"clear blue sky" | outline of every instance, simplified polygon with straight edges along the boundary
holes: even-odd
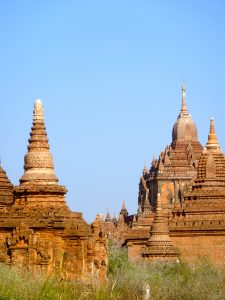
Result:
[[[0,99],[1,103],[0,134],[0,154],[3,166],[12,182],[16,185],[23,172],[23,160],[26,150],[32,119],[33,102],[38,98],[42,99],[45,111],[46,126],[54,159],[56,173],[61,183],[68,188],[67,201],[73,211],[82,211],[86,220],[91,222],[98,212],[106,213],[107,208],[118,213],[124,198],[130,213],[137,211],[138,184],[145,159],[149,167],[154,154],[158,155],[171,141],[172,128],[180,109],[181,101],[181,86],[183,78],[187,88],[187,101],[189,110],[198,127],[199,139],[204,145],[207,138],[210,117],[214,115],[217,134],[223,150],[225,149],[225,1],[131,1],[9,1],[3,0],[0,4]]]

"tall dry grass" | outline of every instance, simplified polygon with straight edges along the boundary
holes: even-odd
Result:
[[[199,259],[194,266],[184,262],[172,264],[160,263],[132,263],[128,261],[126,249],[120,249],[111,245],[109,257],[108,278],[108,282],[101,285],[86,285],[82,283],[63,281],[56,277],[47,277],[39,276],[35,278],[28,273],[18,273],[14,269],[4,265],[0,264],[0,299],[5,300],[57,300],[88,299],[92,300],[137,299],[142,299],[142,291],[144,285],[149,284],[151,291],[151,299],[186,300],[205,299],[203,300],[225,299],[225,267],[216,266],[204,259]]]

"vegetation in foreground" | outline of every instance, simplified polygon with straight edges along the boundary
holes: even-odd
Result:
[[[50,300],[91,299],[95,300],[126,299],[143,299],[142,292],[144,285],[149,284],[150,287],[151,299],[191,299],[195,300],[198,299],[210,300],[215,299],[225,299],[225,267],[216,266],[205,260],[201,259],[193,266],[183,262],[173,264],[159,263],[137,264],[128,262],[126,250],[111,246],[110,249],[108,275],[108,282],[101,285],[88,285],[72,282],[66,282],[54,277],[46,278],[42,277],[34,278],[28,274],[20,274],[4,265],[0,265],[0,300],[22,300],[26,299],[39,300],[49,299]]]

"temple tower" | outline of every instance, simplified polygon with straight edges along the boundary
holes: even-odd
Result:
[[[53,158],[49,148],[48,140],[44,120],[44,112],[42,103],[39,99],[34,103],[33,118],[33,125],[31,130],[27,153],[24,159],[24,173],[20,180],[20,185],[15,188],[16,203],[19,204],[25,202],[30,205],[65,205],[65,201],[64,196],[67,191],[65,187],[58,184],[58,180],[54,172]]]
[[[149,260],[158,261],[173,261],[178,259],[179,255],[179,251],[174,247],[171,239],[169,235],[168,222],[168,214],[162,207],[161,197],[158,192],[157,199],[157,205],[155,217],[150,231],[150,237],[145,248],[141,251],[141,255]]]
[[[189,203],[189,200],[198,201],[215,200],[219,200],[222,205],[222,198],[225,202],[225,158],[217,138],[215,130],[214,120],[215,119],[211,118],[210,123],[210,129],[207,142],[205,148],[202,153],[198,166],[197,178],[192,185],[191,190],[186,194],[185,199],[185,203]]]
[[[20,180],[20,185],[15,187],[13,196],[13,186],[0,166],[0,262],[8,265],[12,265],[21,269],[27,269],[35,274],[45,273],[45,275],[56,274],[61,276],[66,279],[77,279],[97,282],[99,280],[105,280],[106,276],[107,262],[107,245],[105,229],[103,219],[100,217],[95,220],[92,225],[88,225],[83,218],[81,212],[73,212],[67,207],[64,196],[67,191],[65,187],[58,184],[58,180],[54,172],[54,167],[52,155],[49,149],[47,134],[45,129],[43,107],[41,101],[37,100],[34,105],[33,120],[27,152],[24,159],[24,173]]]
[[[124,219],[128,216],[128,212],[126,206],[125,201],[123,201],[122,206],[120,213],[121,217],[122,215]]]
[[[58,180],[54,173],[54,167],[52,155],[50,152],[46,130],[44,122],[44,112],[42,103],[39,99],[34,103],[33,118],[33,125],[31,129],[30,138],[28,141],[29,143],[28,148],[27,146],[28,151],[24,159],[24,173],[20,180],[20,184],[24,186],[32,184],[39,185],[58,185]]]
[[[196,177],[198,162],[202,152],[202,147],[198,140],[197,129],[195,124],[187,108],[186,97],[186,89],[183,83],[182,88],[182,99],[181,110],[173,127],[172,134],[172,143],[164,149],[166,150],[160,153],[159,159],[153,159],[151,169],[147,172],[143,172],[143,176],[141,178],[139,186],[139,197],[138,202],[141,209],[141,214],[145,213],[145,208],[150,209],[146,204],[146,195],[151,206],[155,207],[156,205],[157,194],[161,193],[162,205],[169,208],[173,206],[175,203],[180,204],[183,200],[185,192],[189,189],[190,181]]]
[[[113,236],[116,229],[116,226],[113,220],[110,215],[110,214],[108,209],[107,214],[105,220],[105,231],[108,239],[113,239]]]
[[[182,255],[189,258],[190,260],[194,260],[199,256],[206,256],[215,262],[224,263],[225,235],[225,158],[222,152],[215,132],[214,119],[210,119],[210,129],[207,142],[199,161],[197,173],[197,178],[193,181],[189,191],[184,195],[184,201],[180,207],[175,207],[172,211],[172,217],[170,221],[170,230],[172,239],[181,250]]]

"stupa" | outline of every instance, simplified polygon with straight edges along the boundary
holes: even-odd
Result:
[[[196,176],[198,163],[200,157],[203,149],[198,140],[197,128],[187,108],[186,97],[186,89],[183,83],[182,88],[182,103],[180,112],[172,130],[172,143],[164,149],[166,150],[160,153],[159,159],[153,159],[149,172],[146,171],[146,166],[145,168],[139,184],[139,196],[138,201],[139,213],[145,213],[147,207],[147,212],[149,212],[149,204],[155,208],[156,204],[157,194],[160,193],[163,207],[172,208],[174,204],[180,204],[183,200],[184,194],[189,188],[191,180]]]
[[[34,103],[33,120],[27,152],[24,159],[24,173],[20,180],[19,186],[13,187],[7,178],[5,173],[0,167],[0,262],[10,265],[14,265],[20,269],[26,268],[34,273],[57,274],[66,279],[76,279],[88,281],[97,280],[105,280],[106,276],[107,256],[107,244],[103,219],[99,217],[90,225],[85,222],[80,212],[72,212],[66,204],[65,195],[67,191],[65,187],[58,184],[58,180],[54,172],[54,167],[52,155],[50,151],[47,135],[44,122],[44,114],[42,102],[38,100]]]
[[[225,158],[217,138],[215,131],[214,119],[210,119],[210,129],[207,143],[199,160],[197,176],[192,185],[190,190],[184,195],[184,201],[180,207],[175,207],[172,211],[172,216],[169,227],[172,239],[181,251],[181,255],[191,260],[195,260],[197,257],[206,256],[215,262],[224,263],[225,239]]]
[[[150,237],[145,248],[141,250],[141,255],[146,259],[153,261],[166,261],[168,262],[178,260],[179,255],[179,251],[175,248],[171,239],[169,235],[168,220],[168,212],[162,208],[161,197],[158,192],[157,201],[157,206],[155,216],[150,232]]]

